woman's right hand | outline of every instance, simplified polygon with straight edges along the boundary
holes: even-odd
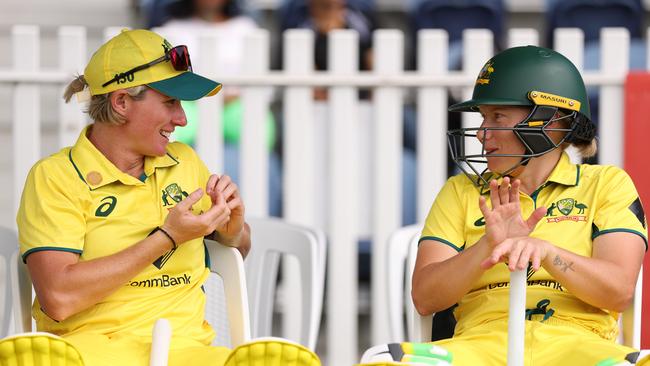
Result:
[[[198,237],[202,237],[211,234],[216,228],[224,225],[229,221],[231,212],[225,199],[222,194],[217,195],[216,200],[209,210],[198,215],[192,213],[192,206],[202,198],[203,194],[203,190],[199,188],[193,192],[187,197],[170,210],[162,227],[167,232],[171,235],[177,245]]]
[[[520,180],[516,179],[510,185],[510,178],[505,176],[500,187],[496,180],[491,180],[489,184],[491,204],[491,208],[488,207],[486,198],[482,195],[479,199],[479,206],[484,216],[486,225],[486,232],[485,237],[491,248],[495,247],[507,239],[519,237],[528,236],[546,213],[546,207],[538,207],[525,222],[521,214],[519,195]]]

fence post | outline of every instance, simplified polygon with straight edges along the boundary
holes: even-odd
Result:
[[[224,160],[223,115],[223,90],[216,95],[208,98],[202,98],[197,101],[198,111],[198,122],[196,140],[196,151],[211,172],[221,174],[224,172]],[[214,60],[220,60],[217,56],[219,40],[221,36],[215,31],[199,33],[197,40],[200,51],[196,70],[199,74],[203,74],[212,79],[218,81],[219,69],[220,65]],[[224,89],[229,86],[223,86]],[[192,50],[189,50],[191,55]]]
[[[463,72],[469,74],[474,77],[479,74],[480,70],[488,60],[494,54],[493,35],[490,30],[480,29],[468,29],[463,32]],[[479,113],[462,113],[461,124],[463,128],[479,127],[482,120]],[[477,139],[466,139],[465,144],[466,153],[471,154],[480,154],[482,147],[480,143]],[[465,88],[463,93],[464,97],[463,100],[469,100],[473,94],[474,83],[469,87]]]
[[[374,188],[373,193],[373,211],[372,279],[385,278],[385,268],[387,261],[387,245],[390,234],[401,226],[402,210],[401,200],[402,186],[402,125],[403,91],[397,87],[377,87],[373,95],[374,118],[370,127],[373,138],[371,143],[373,153],[371,159],[373,166],[372,172]],[[384,76],[397,76],[403,72],[403,55],[404,43],[403,34],[396,30],[376,30],[374,34],[374,73]],[[388,325],[388,295],[385,281],[371,281],[371,305],[372,343],[378,344],[390,341]]]
[[[555,30],[554,39],[555,50],[569,59],[577,68],[581,72],[583,71],[584,59],[584,35],[581,29],[575,28],[560,28]],[[571,146],[565,150],[573,163],[581,163],[582,159],[577,150]]]
[[[41,150],[40,121],[40,86],[32,84],[24,84],[18,83],[14,89],[13,106],[13,129],[12,133],[13,139],[14,196],[13,206],[14,212],[17,212],[20,202],[23,186],[28,173],[33,164],[40,158]],[[40,62],[40,29],[36,26],[13,26],[12,31],[12,40],[13,70],[23,72],[38,72]]]
[[[312,92],[310,87],[289,87],[284,90],[284,174],[283,180],[284,192],[284,217],[287,221],[313,227],[317,226],[315,218],[316,207],[315,202],[322,193],[316,191],[315,178],[317,174],[317,166],[314,153],[317,145]],[[314,36],[312,31],[304,29],[294,29],[284,32],[283,70],[288,75],[310,75],[313,71],[313,58]],[[298,286],[302,286],[299,277],[300,273],[297,263],[293,263],[292,258],[285,256],[283,263],[283,278],[285,293],[284,299],[299,299]],[[300,333],[289,333],[290,329],[301,329],[295,325],[302,319],[302,304],[285,300],[283,304],[283,337],[300,341]]]
[[[78,26],[65,26],[60,28],[58,32],[59,46],[59,65],[60,69],[70,76],[70,81],[78,75],[83,74],[86,60],[86,28]],[[80,105],[74,97],[68,104],[63,99],[59,99],[59,147],[70,146],[74,144],[80,132],[86,124],[86,118]],[[61,90],[61,96],[67,85],[66,82]]]
[[[269,107],[269,96],[268,87],[255,87],[243,87],[241,96],[243,113],[240,144],[240,177],[242,193],[246,203],[247,214],[257,216],[268,216],[268,149],[266,135],[266,124]],[[260,29],[246,36],[244,43],[244,59],[242,71],[245,75],[261,77],[269,71],[269,36],[268,31]]]
[[[624,130],[623,115],[624,91],[623,84],[601,87],[599,99],[599,122],[599,163],[616,165],[623,168],[623,142]],[[630,39],[628,30],[624,28],[606,28],[601,30],[601,74],[612,74],[623,79],[628,72],[629,64]]]
[[[329,175],[330,201],[329,214],[330,253],[328,262],[327,301],[328,314],[327,325],[328,362],[332,365],[351,365],[358,359],[358,326],[357,313],[358,303],[357,248],[359,213],[358,161],[359,119],[357,88],[348,86],[330,87],[329,96],[330,109],[329,132]],[[358,71],[358,34],[351,30],[335,30],[329,33],[329,49],[328,62],[331,74],[344,75],[355,75]]]
[[[508,47],[524,46],[529,45],[539,45],[539,36],[538,32],[534,29],[530,28],[514,28],[509,30],[508,35],[508,41],[509,39]]]
[[[423,221],[426,217],[433,200],[447,179],[447,152],[448,148],[446,133],[448,125],[447,110],[448,100],[446,87],[422,87],[417,90],[417,196],[417,217],[419,222]],[[443,30],[428,29],[419,31],[418,36],[418,44],[417,67],[419,75],[443,75],[448,72],[447,68],[448,48],[448,34]]]
[[[314,201],[322,193],[315,190],[315,179],[318,169],[315,159],[316,135],[312,91],[310,87],[289,87],[284,90],[284,164],[283,191],[289,194],[284,194],[284,216],[288,221],[308,226],[317,226]],[[300,29],[295,29],[284,32],[284,61],[283,70],[288,75],[310,75],[313,71],[313,58],[314,34],[310,30]]]

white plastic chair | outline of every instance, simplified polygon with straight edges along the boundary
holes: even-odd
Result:
[[[237,249],[225,246],[211,240],[206,240],[206,245],[210,258],[210,270],[222,278],[226,302],[226,311],[229,327],[232,348],[251,340],[249,310],[245,271],[242,257]],[[27,268],[23,263],[17,251],[14,251],[11,261],[11,276],[13,308],[15,320],[16,332],[30,332],[34,330],[32,326],[31,307],[33,302],[31,281]],[[158,350],[159,354],[153,354],[151,366],[163,366],[167,364],[167,356],[161,354],[167,350],[171,331],[164,320],[156,323],[154,328],[158,333],[153,335],[155,341],[151,350]],[[208,294],[208,296],[222,296],[219,294]],[[217,315],[225,318],[225,313]],[[5,229],[0,229],[1,236]]]
[[[206,239],[205,241],[210,261],[210,271],[222,278],[226,310],[230,335],[230,347],[234,348],[251,340],[249,308],[245,271],[242,256],[237,249],[222,245],[215,241]],[[152,333],[152,341],[150,366],[167,366],[169,346],[172,330],[166,319],[160,319],[155,323]],[[212,324],[225,324],[224,313],[220,311],[216,313],[206,313],[206,318]],[[212,298],[222,296],[214,291],[206,291],[209,303]]]
[[[297,259],[300,269],[300,284],[299,299],[285,299],[285,301],[300,301],[301,305],[300,320],[297,324],[299,328],[287,333],[292,334],[300,334],[300,338],[295,341],[311,349],[315,349],[321,318],[325,273],[326,239],[322,231],[292,224],[278,218],[252,218],[248,220],[251,229],[252,248],[246,260],[246,268],[249,287],[249,296],[252,306],[251,310],[253,329],[253,337],[264,337],[271,336],[274,298],[278,269],[281,256],[290,256]]]
[[[388,288],[386,292],[388,296],[386,300],[388,305],[389,327],[389,339],[393,342],[402,342],[406,339],[403,318],[404,312],[409,309],[405,307],[406,299],[410,299],[410,283],[405,285],[406,279],[412,276],[406,273],[408,266],[406,262],[409,255],[410,242],[415,238],[416,242],[421,230],[422,226],[418,224],[414,224],[400,228],[391,235],[388,240],[388,247],[385,284]],[[407,317],[407,328],[411,328],[410,323]]]
[[[9,333],[11,318],[11,301],[12,297],[11,290],[11,264],[14,261],[18,251],[18,243],[16,233],[11,229],[0,227],[0,293],[3,297],[0,300],[0,338],[6,337]]]
[[[248,296],[244,263],[241,254],[237,249],[225,246],[211,240],[206,240],[206,244],[210,258],[210,270],[222,278],[227,310],[226,312],[229,325],[231,345],[233,348],[251,340],[251,329]],[[207,297],[216,296],[220,296],[220,294],[211,294],[208,290]],[[223,319],[223,314],[216,314],[219,316]],[[215,314],[208,314],[211,317]]]

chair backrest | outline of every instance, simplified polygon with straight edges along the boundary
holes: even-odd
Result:
[[[407,277],[406,281],[407,287],[407,296],[405,300],[406,308],[407,325],[408,333],[408,341],[412,342],[431,341],[432,335],[433,314],[425,316],[420,315],[415,308],[411,297],[412,283],[412,277],[414,270],[416,261],[419,242],[419,233],[417,235],[411,238],[408,245],[407,270]]]
[[[620,321],[621,331],[619,335],[619,343],[637,349],[641,349],[641,329],[642,311],[643,269],[641,269],[637,281],[633,302],[627,310],[623,312]]]
[[[448,33],[450,42],[458,41],[462,40],[462,36],[463,30],[473,28],[490,29],[494,35],[495,41],[499,44],[503,35],[505,10],[504,5],[502,0],[418,0],[410,10],[411,26],[415,32],[422,29],[445,29]]]
[[[424,29],[443,29],[449,34],[448,69],[453,70],[460,70],[462,65],[463,49],[463,31],[467,29],[490,29],[494,36],[494,44],[497,49],[501,49],[504,43],[505,11],[503,0],[415,0],[409,10],[410,25],[412,48],[413,52],[410,56],[410,63],[415,63],[418,45],[417,38],[417,31]]]
[[[386,267],[386,276],[385,283],[388,288],[385,292],[388,296],[386,300],[388,305],[389,327],[389,339],[393,342],[402,342],[406,339],[405,336],[403,316],[404,315],[406,299],[410,298],[410,284],[404,284],[411,275],[405,273],[408,270],[407,261],[411,241],[419,236],[422,226],[417,224],[401,227],[391,234],[388,240],[388,251]],[[409,323],[407,319],[407,329]]]
[[[290,298],[285,297],[285,301],[300,301],[300,321],[295,323],[298,328],[288,332],[290,334],[300,334],[300,339],[295,340],[311,349],[315,349],[321,317],[325,274],[326,240],[323,231],[292,224],[278,218],[250,218],[248,222],[251,228],[252,248],[246,260],[246,266],[254,337],[271,336],[274,297],[280,257],[287,256],[297,259],[299,266],[300,291],[293,291],[285,288],[285,294],[298,293],[298,298]]]
[[[0,293],[2,297],[0,300],[0,338],[8,336],[10,327],[12,306],[11,301],[13,296],[11,287],[12,279],[11,271],[18,252],[18,243],[16,233],[12,230],[4,227],[0,227]]]
[[[552,47],[553,39],[553,33],[556,28],[579,28],[583,30],[585,43],[600,40],[600,29],[607,27],[625,27],[630,33],[631,38],[642,38],[643,6],[640,0],[549,0],[547,8],[547,20],[548,42]]]
[[[230,338],[230,346],[233,348],[251,340],[251,332],[247,286],[243,258],[237,249],[225,246],[211,240],[205,240],[206,247],[209,257],[210,271],[222,278],[224,297],[221,297],[221,292],[214,288],[207,289],[208,303],[206,307],[206,318],[210,324],[219,329],[221,324],[226,324],[226,314]],[[209,306],[225,298],[225,314],[222,306]]]
[[[33,291],[30,276],[26,266],[23,262],[21,257],[19,251],[15,250],[10,261],[11,295],[11,301],[15,327],[14,331],[17,333],[31,332],[35,330],[31,314],[31,310],[33,299]],[[18,242],[16,237],[15,246],[18,249]]]

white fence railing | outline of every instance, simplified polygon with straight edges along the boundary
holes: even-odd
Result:
[[[491,32],[483,30],[467,30],[464,35],[463,72],[447,71],[447,34],[438,30],[421,31],[418,37],[418,71],[403,71],[404,35],[396,30],[381,30],[374,33],[374,72],[357,71],[357,34],[347,30],[333,31],[330,36],[329,72],[313,71],[313,36],[309,31],[291,30],[284,34],[284,71],[269,71],[269,34],[262,29],[245,39],[243,75],[219,75],[219,65],[212,61],[220,34],[198,34],[199,58],[193,61],[197,72],[220,81],[227,87],[233,85],[241,87],[244,108],[240,184],[249,215],[267,216],[267,153],[262,125],[269,108],[271,91],[281,86],[284,129],[283,214],[289,221],[324,228],[329,237],[327,296],[327,359],[329,365],[349,365],[358,359],[358,326],[357,239],[368,234],[373,240],[371,305],[372,313],[372,343],[388,342],[387,294],[382,278],[387,260],[385,247],[389,234],[401,225],[401,191],[402,109],[406,90],[414,91],[417,111],[417,217],[423,220],[433,199],[447,177],[447,144],[446,140],[448,93],[451,88],[460,89],[467,98],[477,73],[494,51]],[[30,26],[17,26],[12,29],[13,68],[0,70],[0,86],[13,88],[12,132],[13,140],[13,171],[0,171],[1,176],[13,175],[13,194],[4,196],[14,215],[28,169],[41,157],[41,130],[40,89],[45,84],[64,85],[77,73],[83,73],[87,53],[85,28],[63,26],[59,31],[59,67],[47,70],[39,66],[39,28]],[[629,36],[625,30],[609,29],[602,32],[601,70],[583,73],[587,84],[600,86],[600,162],[622,166],[623,149],[623,82],[628,66]],[[219,172],[222,166],[223,136],[220,121],[223,99],[219,95],[199,102],[200,120],[213,122],[200,124],[196,149],[212,171]],[[79,105],[59,103],[58,139],[60,147],[72,144],[86,122]],[[583,64],[583,35],[578,29],[560,29],[555,36],[556,49],[567,56],[581,69]],[[511,29],[508,46],[539,43],[539,35],[532,29]],[[314,86],[329,86],[329,102],[322,104],[311,99]],[[357,92],[360,86],[374,89],[372,102],[359,102]],[[479,124],[478,115],[464,114],[462,124],[466,126]],[[115,34],[119,29],[106,29],[105,37]]]

